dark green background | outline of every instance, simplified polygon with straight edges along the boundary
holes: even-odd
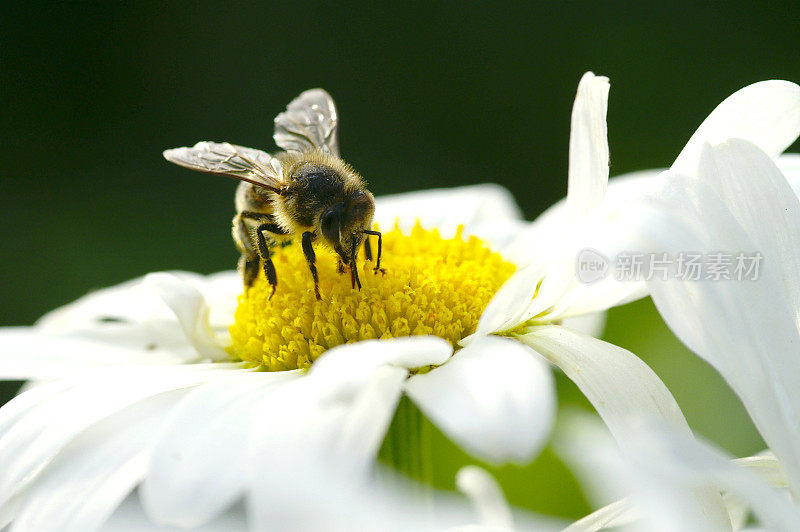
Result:
[[[779,4],[730,2],[690,7],[678,4],[645,10],[630,4],[550,2],[541,5],[455,2],[371,6],[367,3],[334,8],[320,4],[271,6],[222,3],[5,5],[0,8],[0,182],[1,222],[0,325],[23,325],[88,291],[160,269],[181,269],[204,272],[233,268],[236,258],[229,231],[235,181],[183,171],[162,160],[161,150],[202,140],[227,140],[272,151],[272,119],[298,92],[322,86],[334,95],[341,115],[341,153],[365,176],[376,194],[494,181],[511,189],[529,219],[565,194],[570,110],[578,80],[586,69],[611,77],[609,129],[613,174],[670,164],[697,125],[726,95],[752,82],[773,77],[800,81],[798,2]],[[711,370],[680,348],[646,301],[612,312],[607,338],[643,356],[671,387],[696,429],[738,453],[758,451],[759,441],[734,399]],[[562,382],[562,401],[570,404],[578,394]]]

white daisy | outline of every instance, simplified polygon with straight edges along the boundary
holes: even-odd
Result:
[[[514,335],[562,368],[579,385],[618,436],[630,412],[649,412],[684,428],[685,422],[673,398],[652,371],[631,353],[564,326],[566,319],[597,312],[642,294],[640,287],[611,282],[583,285],[574,280],[575,245],[590,223],[614,233],[613,220],[600,218],[608,172],[608,149],[605,128],[608,80],[587,73],[581,81],[573,114],[566,218],[553,231],[501,255],[493,252],[525,229],[506,191],[488,186],[402,195],[378,200],[378,222],[386,229],[397,218],[423,221],[408,235],[399,230],[384,234],[386,275],[374,275],[364,265],[362,292],[355,292],[336,273],[333,260],[319,256],[320,288],[326,296],[317,303],[305,267],[292,270],[301,253],[291,245],[275,258],[282,272],[281,287],[271,301],[263,278],[235,303],[241,284],[233,272],[206,277],[189,274],[159,274],[95,293],[48,315],[33,327],[1,332],[0,377],[44,381],[0,409],[0,462],[13,465],[0,471],[0,515],[23,528],[43,524],[81,529],[98,527],[137,484],[144,509],[155,522],[185,526],[204,524],[244,497],[255,525],[267,525],[270,508],[296,504],[280,486],[298,482],[314,494],[314,479],[324,470],[356,482],[369,473],[401,395],[405,392],[427,416],[464,449],[491,462],[531,460],[548,438],[555,407],[552,376],[542,359],[522,343],[499,335]],[[516,259],[519,270],[482,311],[514,267],[507,259]],[[448,238],[458,224],[465,225],[465,233]]]
[[[329,350],[310,370],[254,371],[252,362],[230,362],[228,329],[233,320],[242,283],[234,271],[205,277],[186,273],[156,274],[91,294],[42,318],[35,326],[3,329],[0,373],[5,378],[41,381],[0,409],[0,457],[5,465],[0,472],[0,500],[3,518],[24,529],[42,527],[89,529],[98,527],[138,483],[144,507],[155,522],[194,527],[215,518],[244,495],[263,496],[262,492],[283,484],[275,474],[291,462],[297,467],[285,476],[298,476],[300,463],[334,463],[354,481],[371,467],[411,368],[440,365],[452,355],[453,345],[440,338],[425,336],[384,341],[366,341]],[[454,201],[459,216],[477,230],[486,211],[493,213],[493,222],[517,219],[518,210],[505,191],[492,185],[430,194]],[[531,361],[519,399],[528,410],[522,425],[541,425],[535,405],[552,408],[552,388],[547,371]],[[399,197],[379,201],[380,211],[392,217],[414,209]],[[365,291],[382,277],[371,275],[365,277]],[[288,449],[300,454],[291,459],[280,454]],[[309,482],[318,482],[322,471],[307,476]],[[273,472],[262,478],[253,473],[264,468]],[[287,293],[292,282],[287,278],[282,286]],[[462,246],[481,247],[458,238]],[[436,201],[441,213],[448,201]],[[255,505],[250,506],[254,517],[261,515]],[[321,267],[322,287],[328,287]],[[393,267],[387,252],[386,267]]]

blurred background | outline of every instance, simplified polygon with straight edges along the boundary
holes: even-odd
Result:
[[[158,270],[177,269],[207,273],[235,267],[237,256],[230,237],[234,180],[191,173],[163,161],[161,150],[202,140],[224,140],[272,151],[272,119],[300,91],[320,85],[334,96],[341,116],[340,141],[343,157],[361,172],[376,195],[492,181],[511,189],[529,220],[565,194],[570,112],[578,80],[587,69],[612,78],[608,118],[613,176],[638,169],[668,166],[705,116],[730,93],[752,82],[775,77],[800,82],[798,43],[800,4],[734,2],[691,8],[672,3],[643,11],[628,5],[562,2],[543,5],[504,5],[452,2],[374,7],[367,2],[333,8],[323,4],[254,6],[199,2],[195,3],[84,3],[4,5],[0,8],[0,155],[2,159],[0,236],[0,325],[31,325],[41,314],[95,289]],[[754,453],[764,446],[735,397],[710,368],[686,351],[667,330],[648,299],[611,311],[605,338],[642,356],[667,383],[696,431],[737,455]],[[548,450],[532,466],[493,468],[513,503],[563,516],[579,516],[587,507],[570,476]],[[470,459],[437,435],[436,476],[439,485],[452,488],[454,471]],[[588,408],[579,392],[565,379],[558,380],[563,407]],[[19,384],[6,382],[0,390],[1,404]]]

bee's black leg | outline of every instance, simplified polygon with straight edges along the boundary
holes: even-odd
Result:
[[[265,275],[271,287],[271,292],[269,297],[270,301],[276,291],[277,283],[277,277],[273,262],[272,262],[268,245],[264,232],[269,231],[272,224],[260,224],[256,230],[258,241],[259,252],[263,261]]]
[[[356,260],[357,250],[356,242],[353,242],[353,245],[350,260],[351,284],[353,289],[357,286],[360,291],[362,286],[358,274],[357,264]],[[355,241],[355,235],[353,239]]]
[[[364,241],[364,243],[365,259],[368,261],[372,261],[373,257],[372,256],[372,252],[370,242],[368,237],[366,237]]]
[[[338,274],[343,274],[345,273],[345,269],[343,261],[342,261],[340,257],[338,260],[337,271]]]
[[[318,283],[318,275],[315,263],[315,253],[311,242],[316,238],[316,234],[312,232],[304,232],[302,236],[302,248],[314,281],[314,286],[316,298],[317,300],[321,300]]]
[[[380,262],[382,251],[382,236],[381,232],[377,231],[368,230],[364,230],[363,233],[367,235],[374,235],[378,237],[378,248],[376,265],[374,269],[375,273],[380,270]],[[371,253],[368,252],[368,260],[371,260]],[[366,242],[368,245],[368,236]]]

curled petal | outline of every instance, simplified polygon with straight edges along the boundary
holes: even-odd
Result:
[[[144,281],[146,285],[152,287],[175,314],[187,339],[201,357],[216,361],[225,361],[230,360],[230,356],[224,349],[223,343],[216,335],[209,324],[209,308],[201,292],[189,283],[175,275],[166,273],[155,273],[147,276]]]
[[[580,81],[572,113],[569,154],[569,168],[567,206],[571,218],[574,219],[590,212],[603,203],[605,196],[609,173],[609,152],[606,121],[609,87],[608,78],[597,76],[588,71]]]
[[[480,525],[491,528],[513,530],[514,524],[510,508],[497,481],[486,471],[476,466],[466,466],[459,470],[456,477],[456,487],[467,496],[478,514]]]

